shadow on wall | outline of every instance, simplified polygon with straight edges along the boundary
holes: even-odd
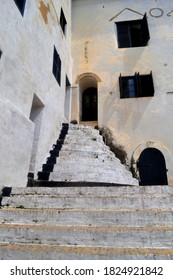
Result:
[[[118,79],[111,91],[107,92],[104,96],[103,107],[102,111],[104,112],[103,115],[103,122],[106,127],[108,123],[112,121],[115,123],[115,127],[119,132],[125,128],[126,127],[130,127],[133,132],[137,126],[138,128],[140,122],[144,117],[145,114],[151,114],[151,118],[153,118],[153,111],[149,111],[149,107],[152,101],[153,101],[153,97],[143,97],[129,98],[125,98],[121,99],[120,96],[119,88],[119,84]]]
[[[103,105],[103,112],[105,112],[103,117],[105,125],[106,124],[107,124],[112,117],[116,110],[117,103],[118,99],[117,101],[118,93],[117,95],[118,91],[118,82],[117,82],[111,91],[106,93],[103,98],[105,98]]]

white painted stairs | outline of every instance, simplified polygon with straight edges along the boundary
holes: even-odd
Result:
[[[2,196],[2,207],[0,211],[0,259],[173,259],[173,187],[169,186],[117,186],[95,187],[93,183],[93,186],[87,187],[83,186],[77,187],[53,187],[13,188],[9,197]]]
[[[50,173],[49,180],[52,181],[60,181],[101,182],[123,184],[134,185],[138,185],[138,181],[134,178],[133,178],[131,173],[120,161],[114,154],[110,149],[104,142],[102,137],[99,133],[99,131],[90,126],[69,124],[68,132],[65,138],[64,142],[57,158],[54,167],[53,172]]]

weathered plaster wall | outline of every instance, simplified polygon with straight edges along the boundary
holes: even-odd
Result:
[[[0,168],[1,172],[0,181],[0,185],[26,186],[28,170],[36,174],[41,168],[41,166],[45,161],[52,144],[58,136],[61,124],[64,120],[65,84],[66,74],[70,82],[71,80],[71,13],[71,0],[54,1],[42,0],[26,1],[24,16],[21,15],[14,1],[9,1],[2,0],[0,4],[1,15],[0,32],[0,49],[2,53],[0,61],[0,89],[1,93],[0,102],[1,106],[0,115],[0,130],[1,134],[0,143]],[[39,125],[39,133],[35,131],[36,125],[30,117],[34,95],[38,98],[42,105],[42,114]],[[58,84],[52,73],[54,44],[59,54],[62,62],[61,81],[61,88]],[[31,154],[34,138],[37,134],[37,147],[34,165],[34,170],[29,170]],[[67,27],[65,37],[59,25],[61,7],[62,7],[67,21]]]
[[[99,102],[98,106],[99,112],[99,127],[108,126],[112,131],[117,143],[123,146],[127,153],[130,161],[132,155],[139,145],[152,142],[156,146],[162,147],[169,152],[164,154],[168,170],[169,179],[169,183],[173,185],[173,145],[172,141],[173,133],[173,128],[172,124],[173,114],[172,108],[173,104],[173,76],[172,72],[173,66],[173,5],[172,0],[159,1],[151,0],[140,1],[132,0],[114,0],[107,1],[93,0],[74,0],[72,11],[73,24],[72,33],[72,54],[74,62],[73,75],[73,86],[76,86],[75,82],[78,75],[89,72],[97,74],[101,80],[98,94]],[[118,49],[115,21],[133,20],[140,19],[147,13],[150,35],[149,45],[145,47]],[[154,97],[124,99],[120,99],[118,80],[120,73],[124,76],[134,75],[135,71],[141,74],[149,74],[152,70],[155,90]]]

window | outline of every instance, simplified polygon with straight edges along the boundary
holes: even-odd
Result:
[[[154,96],[154,87],[153,83],[152,72],[149,73],[151,74],[143,75],[138,74],[140,73],[135,73],[135,75],[133,76],[126,76],[122,77],[121,74],[119,78],[120,94],[120,98],[126,98],[145,97]]]
[[[55,77],[59,85],[61,85],[61,60],[57,52],[55,46],[54,48],[53,63],[53,70],[52,70]]]
[[[14,1],[16,4],[22,16],[23,16],[25,7],[25,4],[26,0],[14,0]]]
[[[118,22],[116,23],[117,27],[118,47],[120,48],[124,48],[137,47],[146,46],[150,38],[149,30],[148,25],[146,14],[145,14],[143,18],[144,19],[139,20],[120,22]]]
[[[60,21],[60,25],[64,34],[65,34],[67,21],[66,20],[65,15],[64,17],[64,13],[61,7]]]

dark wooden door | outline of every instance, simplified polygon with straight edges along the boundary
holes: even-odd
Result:
[[[82,99],[82,121],[93,121],[97,120],[97,88],[88,88],[83,92]]]
[[[167,173],[165,160],[163,155],[158,149],[152,148],[146,148],[141,154],[139,160],[139,167],[140,181],[140,185],[166,185],[168,184],[167,177]]]

